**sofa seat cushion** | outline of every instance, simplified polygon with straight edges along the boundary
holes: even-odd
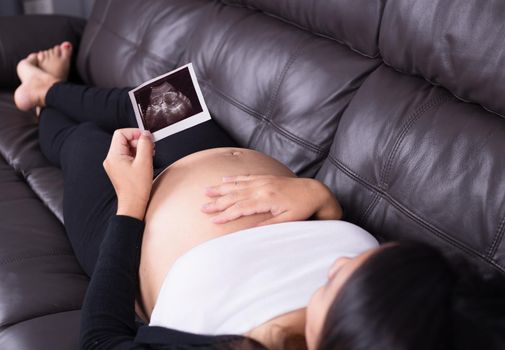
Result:
[[[38,142],[38,133],[37,120],[34,113],[19,111],[14,104],[12,91],[0,91],[0,154],[15,171],[29,184],[31,188],[58,219],[63,223],[63,176],[61,170],[49,163],[46,157],[41,153]]]
[[[78,329],[77,315],[69,312],[80,309],[89,280],[80,267],[66,236],[64,226],[55,214],[61,207],[60,200],[55,200],[62,197],[61,173],[58,169],[50,165],[39,149],[38,145],[36,120],[34,114],[18,112],[12,104],[12,93],[0,93],[0,240],[0,297],[0,349],[21,348],[14,334],[40,334],[39,339],[43,338],[41,334],[50,324],[63,326],[54,329],[68,329],[69,333],[75,335],[70,339],[75,343],[75,336]],[[61,345],[47,348],[69,348],[64,338],[53,334],[53,341]],[[46,321],[42,321],[43,315],[59,314]],[[12,340],[18,347],[7,346]]]

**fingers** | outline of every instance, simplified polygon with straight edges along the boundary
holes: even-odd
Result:
[[[223,195],[216,199],[215,201],[207,203],[202,206],[202,211],[209,214],[212,213],[220,212],[225,210],[231,206],[237,203],[245,200],[250,198],[249,191],[243,190],[241,191],[237,191],[231,192],[225,195]]]
[[[220,185],[207,187],[205,190],[205,194],[210,197],[215,197],[227,195],[236,191],[239,191],[245,189],[249,187],[249,184],[248,184],[236,181],[238,182],[233,182]]]
[[[125,128],[123,129],[119,129],[115,130],[112,138],[111,145],[109,151],[109,156],[121,156],[125,155],[128,156],[132,156],[133,154],[130,147],[130,141],[132,141],[139,138],[140,134],[140,130],[136,128]]]
[[[214,197],[226,195],[238,190],[255,187],[260,187],[269,183],[273,176],[269,175],[243,175],[239,176],[227,176],[222,178],[222,184],[220,185],[207,187],[205,194],[210,197]]]
[[[139,139],[137,140],[136,153],[134,163],[152,163],[152,159],[154,150],[154,144],[151,133],[145,129],[142,133]]]
[[[270,178],[273,176],[269,175],[240,175],[236,176],[226,176],[222,178],[222,182],[225,183],[233,182],[250,181],[258,179],[266,178]]]
[[[219,214],[213,217],[211,221],[216,224],[223,224],[237,219],[241,217],[248,216],[256,214],[267,213],[271,211],[271,209],[268,205],[262,204],[252,200],[244,200],[246,201],[241,201],[234,204]]]

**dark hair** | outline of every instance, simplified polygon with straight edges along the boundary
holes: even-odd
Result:
[[[328,312],[319,340],[318,350],[389,350],[484,349],[488,350],[505,348],[505,289],[502,275],[487,279],[483,279],[466,264],[454,268],[440,251],[426,244],[409,242],[399,242],[398,244],[388,245],[375,252],[352,274],[338,293]]]

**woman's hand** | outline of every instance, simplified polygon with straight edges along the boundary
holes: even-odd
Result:
[[[103,166],[113,185],[118,198],[118,204],[117,215],[128,215],[143,220],[149,199],[152,185],[154,145],[150,131],[142,131],[136,128],[125,128],[123,129],[118,129],[114,132],[108,154],[103,163]]]
[[[211,219],[215,223],[220,224],[235,220],[241,217],[262,213],[271,213],[272,218],[260,223],[258,226],[289,221],[305,220],[313,216],[317,219],[325,220],[334,219],[340,219],[342,215],[342,210],[338,202],[329,189],[322,183],[314,179],[278,176],[258,175],[254,176],[236,176],[223,178],[222,184],[206,188],[206,195],[214,200],[202,206],[202,211],[209,214],[217,214]]]

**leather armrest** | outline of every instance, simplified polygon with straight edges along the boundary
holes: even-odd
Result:
[[[71,42],[74,47],[74,60],[78,49],[78,45],[86,23],[84,19],[73,17],[57,15],[25,15],[21,16],[10,16],[0,17],[0,88],[13,88],[20,84],[16,72],[16,66],[19,61],[30,53],[36,51],[49,48],[66,40]],[[76,75],[75,71],[71,73],[71,80],[75,80]],[[75,63],[70,66],[75,67]]]

